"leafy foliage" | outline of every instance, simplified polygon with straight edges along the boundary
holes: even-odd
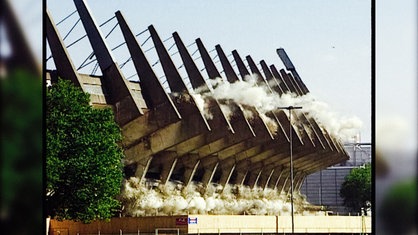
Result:
[[[350,208],[354,212],[360,212],[361,208],[368,208],[371,201],[371,164],[367,164],[363,167],[355,168],[351,171],[349,175],[346,176],[345,181],[342,185],[340,191],[340,195],[344,200],[344,205]]]
[[[43,119],[42,104],[42,81],[39,75],[32,74],[22,67],[9,71],[3,78],[0,74],[0,105],[1,109],[0,116],[0,189],[0,225],[2,234],[28,234],[28,230],[32,234],[42,230],[42,221],[41,217],[42,213],[42,123]],[[26,219],[22,220],[22,212],[24,212]]]
[[[413,234],[414,229],[416,230],[417,201],[417,178],[413,177],[412,179],[403,180],[392,185],[388,190],[384,196],[382,203],[380,206],[380,211],[379,215],[383,225],[384,229],[390,233],[387,234]]]
[[[89,105],[89,95],[83,92],[68,81],[59,79],[58,83],[48,88],[46,94],[46,166],[47,212],[51,217],[59,219],[69,219],[88,223],[96,219],[107,219],[113,216],[121,204],[115,198],[119,193],[123,177],[121,161],[123,157],[121,149],[116,144],[121,138],[120,129],[114,121],[112,109],[96,109]]]

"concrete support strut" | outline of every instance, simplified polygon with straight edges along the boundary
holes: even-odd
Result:
[[[166,48],[152,25],[148,29],[170,90],[166,92],[121,12],[117,11],[115,15],[139,78],[140,82],[129,82],[124,78],[87,6],[83,0],[74,0],[76,6],[103,75],[95,80],[95,85],[103,90],[104,104],[114,107],[116,121],[120,125],[124,138],[120,144],[124,149],[126,165],[131,164],[137,167],[135,174],[143,182],[151,178],[164,185],[171,180],[181,180],[186,187],[197,180],[205,187],[214,182],[224,187],[228,184],[246,185],[257,190],[271,188],[287,194],[290,184],[290,132],[294,137],[292,143],[292,161],[294,168],[294,188],[297,192],[307,175],[348,158],[340,142],[334,138],[307,113],[292,111],[292,124],[286,111],[278,109],[262,114],[256,107],[240,104],[233,100],[219,100],[211,96],[212,88],[197,66],[177,32],[171,34],[176,46],[192,88],[188,87],[180,74]],[[262,72],[249,54],[246,58],[249,70],[236,50],[231,51],[238,71],[238,75],[220,45],[216,45],[215,49],[225,76],[221,76],[213,60],[198,37],[196,44],[209,80],[220,78],[219,82],[239,83],[248,75],[257,75],[256,86],[266,88],[270,94],[282,96],[287,93],[293,93],[301,97],[309,92],[283,48],[276,51],[284,63],[287,71],[283,69],[277,70],[274,65],[268,66],[264,60],[260,61]],[[79,74],[74,67],[52,19],[47,12],[47,37],[59,75],[71,80],[80,87],[85,86],[85,75]],[[195,93],[203,91],[206,95],[199,101]]]
[[[90,13],[90,11],[83,0],[74,0],[74,2],[96,57],[103,75],[102,81],[102,85],[108,94],[109,103],[113,105],[115,109],[116,122],[123,126],[125,124],[143,114],[142,108],[147,108],[144,103],[142,103],[140,99],[134,99],[132,91],[128,87],[128,82],[124,77],[115,61],[114,60],[105,42],[103,37]]]

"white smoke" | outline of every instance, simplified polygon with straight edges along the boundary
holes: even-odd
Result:
[[[275,111],[280,107],[297,106],[301,106],[303,110],[293,110],[296,112],[303,112],[307,117],[311,117],[319,124],[321,128],[325,129],[333,136],[343,141],[348,141],[359,132],[363,122],[357,117],[349,117],[341,116],[336,113],[331,111],[329,106],[325,102],[317,101],[313,95],[309,93],[302,96],[292,93],[285,93],[280,96],[278,93],[273,92],[264,84],[257,84],[256,76],[245,76],[243,81],[239,81],[232,83],[218,78],[211,80],[212,90],[206,90],[199,89],[195,90],[196,94],[193,95],[199,105],[200,109],[204,112],[206,117],[212,117],[204,105],[206,97],[211,97],[220,101],[222,110],[227,118],[231,118],[234,112],[234,106],[227,105],[232,101],[241,106],[250,106],[255,108],[268,127],[271,132],[276,132],[278,127],[276,121],[269,118],[266,114],[271,111]],[[249,111],[248,109],[244,109],[244,115],[249,119],[253,118],[254,113]],[[294,127],[298,129],[298,123],[294,123]]]
[[[139,183],[139,178],[131,177],[129,180],[125,180],[120,198],[124,206],[124,214],[128,216],[170,215],[193,214],[229,214],[240,215],[244,214],[255,215],[290,215],[290,199],[288,195],[280,194],[277,190],[269,189],[252,189],[247,186],[237,185],[226,185],[224,189],[221,185],[210,185],[205,189],[199,184],[193,183],[186,187],[179,183],[169,182],[165,185],[161,185],[150,187]],[[310,204],[295,191],[294,209],[295,213],[303,214],[304,206]]]

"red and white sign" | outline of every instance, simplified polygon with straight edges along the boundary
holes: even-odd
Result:
[[[187,225],[188,223],[188,219],[187,217],[183,217],[181,218],[176,218],[176,225]]]

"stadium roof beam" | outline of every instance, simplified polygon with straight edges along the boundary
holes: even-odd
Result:
[[[142,109],[147,108],[142,98],[134,99],[133,92],[129,89],[128,82],[124,77],[117,64],[114,60],[94,20],[91,15],[87,6],[83,0],[74,0],[75,5],[79,14],[91,45],[94,51],[101,70],[103,74],[101,81],[108,95],[110,103],[116,108],[114,109],[116,122],[122,126],[136,118],[144,114]]]

